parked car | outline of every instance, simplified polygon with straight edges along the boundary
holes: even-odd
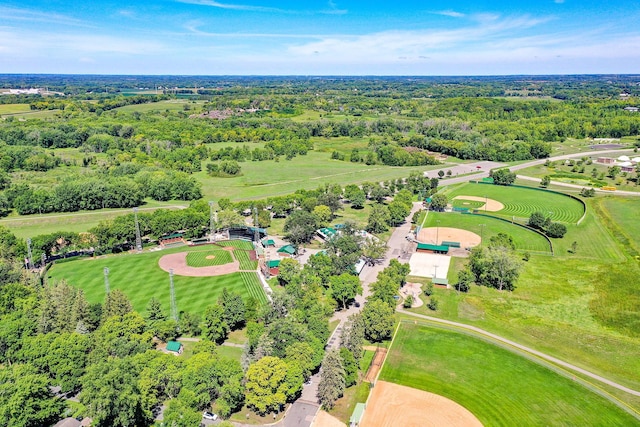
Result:
[[[202,415],[204,419],[211,420],[217,420],[218,417],[217,414],[212,413],[207,411],[204,411]]]

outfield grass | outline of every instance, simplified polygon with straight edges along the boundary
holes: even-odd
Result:
[[[83,289],[88,301],[92,303],[102,302],[105,295],[103,268],[108,266],[110,289],[122,289],[132,302],[135,310],[143,313],[149,300],[154,296],[160,300],[167,314],[170,306],[169,295],[169,274],[159,268],[158,261],[161,257],[170,253],[189,251],[210,253],[210,247],[180,247],[160,251],[137,254],[128,253],[115,256],[100,257],[96,259],[85,259],[54,265],[48,272],[48,282],[66,280],[69,284]],[[209,304],[215,304],[224,287],[245,297],[254,296],[261,304],[267,300],[256,274],[251,272],[243,272],[213,277],[188,277],[175,275],[174,280],[178,310],[202,313]]]
[[[200,251],[188,253],[186,260],[188,266],[195,267],[202,267],[222,265],[234,262],[230,252],[225,250],[211,250],[209,251]]]
[[[404,323],[399,329],[379,379],[439,394],[455,401],[469,410],[485,425],[525,425],[529,426],[572,425],[588,426],[603,425],[638,425],[639,421],[601,396],[595,394],[576,382],[510,351],[478,339],[455,332]]]
[[[470,231],[480,236],[487,242],[491,237],[503,232],[511,236],[518,250],[550,253],[549,245],[546,239],[542,236],[528,229],[497,219],[485,216],[467,214],[451,213],[429,212],[424,227],[437,227],[435,226],[458,228]],[[484,227],[480,226],[484,223]]]
[[[490,214],[510,218],[514,216],[520,218],[528,218],[533,212],[538,211],[551,216],[552,220],[568,223],[577,223],[584,213],[583,205],[578,201],[567,196],[555,193],[523,188],[482,184],[467,183],[453,187],[446,194],[451,199],[457,196],[468,196],[485,197],[499,201],[504,205],[504,209]]]
[[[235,250],[233,253],[234,257],[239,261],[241,270],[256,270],[258,266],[258,260],[251,260],[249,256],[249,252],[242,250]]]

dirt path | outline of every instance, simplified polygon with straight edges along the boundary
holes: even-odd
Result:
[[[481,427],[482,423],[467,409],[455,402],[442,396],[412,388],[382,381],[378,381],[372,391],[361,423],[361,427],[438,427],[442,426],[453,427]]]

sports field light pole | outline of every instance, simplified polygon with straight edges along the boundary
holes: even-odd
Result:
[[[483,233],[485,225],[486,224],[479,224],[479,226],[481,229],[481,248],[483,245]]]
[[[488,200],[487,195],[485,195],[485,204],[484,206],[485,210],[485,214],[487,210],[487,206]]]
[[[134,207],[133,209],[135,221],[136,244],[136,248],[137,252],[142,252],[142,244],[141,239],[140,230],[137,212],[138,212],[138,208]]]
[[[27,239],[28,251],[27,268],[30,269],[34,268],[33,267],[32,258],[32,248],[31,246],[32,242],[31,238],[29,238]]]
[[[214,201],[209,201],[208,203],[210,210],[210,230],[211,240],[214,241]]]
[[[437,220],[436,223],[437,223],[436,232],[436,245],[438,245],[439,235],[439,226],[440,220]]]
[[[110,293],[110,288],[109,279],[108,274],[109,276],[109,269],[108,267],[104,267],[103,271],[104,275],[105,293],[108,294]]]
[[[170,287],[170,296],[171,312],[171,316],[174,321],[178,322],[178,317],[177,306],[175,296],[174,280],[173,278],[174,274],[174,270],[173,269],[169,269]]]

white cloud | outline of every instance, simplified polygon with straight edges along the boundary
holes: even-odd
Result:
[[[222,3],[214,0],[176,0],[182,3],[198,5],[214,7],[223,9],[244,11],[267,12],[293,13],[289,11],[283,9],[267,7],[257,6],[238,4]]]
[[[88,27],[90,25],[84,21],[61,14],[37,11],[28,9],[24,9],[0,6],[0,19],[7,21],[22,21],[48,23],[70,26],[75,26]]]
[[[456,18],[461,18],[467,16],[463,13],[457,12],[458,11],[448,10],[442,10],[444,11],[439,11],[431,12],[431,13],[444,16]]]

